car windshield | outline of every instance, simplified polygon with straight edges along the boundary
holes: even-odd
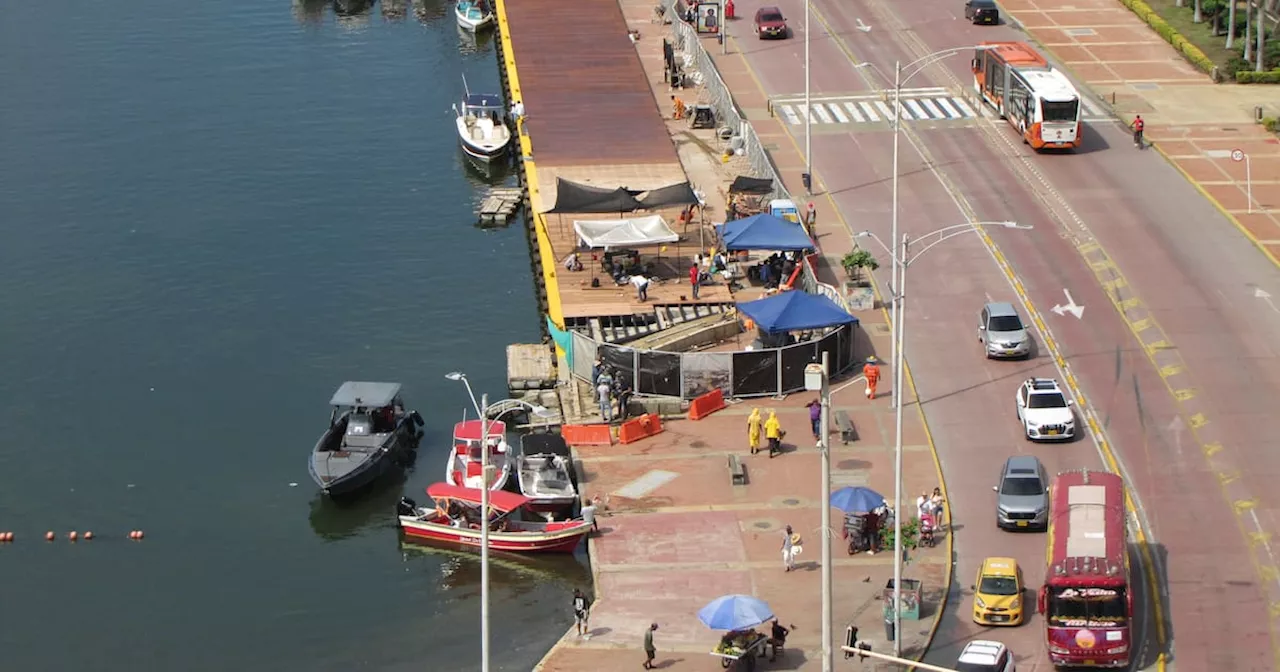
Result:
[[[1012,496],[1036,496],[1044,494],[1045,491],[1039,479],[1034,477],[1013,477],[1005,479],[1000,490],[1000,494]]]
[[[765,12],[761,14],[761,22],[782,22],[783,18],[780,13],[772,12]]]
[[[998,316],[990,318],[989,330],[993,332],[1011,332],[1023,329],[1023,325],[1017,316]]]
[[[1012,577],[996,576],[983,576],[977,591],[985,595],[1008,596],[1019,594],[1016,579]]]
[[[964,662],[957,662],[955,669],[958,672],[999,672],[994,664],[984,664]]]
[[[1062,102],[1041,101],[1044,122],[1076,122],[1078,117],[1079,100],[1061,101]]]
[[[1061,393],[1043,393],[1031,395],[1028,403],[1029,407],[1035,409],[1060,408],[1067,406],[1066,400]]]

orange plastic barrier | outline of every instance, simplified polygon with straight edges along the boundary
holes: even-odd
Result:
[[[619,443],[628,444],[657,434],[663,431],[660,417],[656,414],[647,414],[623,423],[619,428]]]
[[[612,445],[613,441],[610,425],[597,424],[595,425],[564,425],[561,429],[562,437],[568,445]]]
[[[706,417],[714,412],[725,408],[726,406],[722,390],[717,388],[711,392],[697,397],[691,401],[688,416],[689,420],[699,420]]]

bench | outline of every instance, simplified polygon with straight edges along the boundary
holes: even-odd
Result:
[[[731,484],[736,485],[746,485],[747,480],[745,464],[742,463],[736,454],[728,454],[728,465],[731,475]]]
[[[846,410],[838,410],[835,414],[835,422],[840,431],[842,443],[847,444],[856,439],[855,429]]]

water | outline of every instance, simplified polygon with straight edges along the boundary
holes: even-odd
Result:
[[[450,429],[468,403],[461,385],[443,379],[447,371],[464,370],[477,390],[503,395],[504,345],[538,337],[525,238],[519,227],[484,231],[471,226],[483,189],[457,150],[450,111],[465,72],[473,90],[499,88],[491,40],[464,40],[442,1],[406,8],[407,20],[392,20],[397,6],[375,6],[363,16],[336,18],[329,3],[245,0],[199,3],[140,0],[124,4],[55,1],[7,4],[0,32],[0,330],[4,369],[0,382],[0,527],[20,536],[0,549],[0,666],[7,670],[461,670],[478,668],[478,564],[473,554],[402,548],[390,521],[400,492],[415,494],[442,475]],[[408,405],[421,411],[429,425],[415,472],[356,506],[337,508],[319,500],[306,472],[307,452],[328,421],[328,396],[344,379],[400,380]],[[567,593],[590,580],[580,558],[531,562],[502,558],[493,568],[494,669],[528,670],[566,627]],[[43,542],[44,531],[94,530],[92,543]],[[142,544],[124,538],[139,527],[148,533]]]

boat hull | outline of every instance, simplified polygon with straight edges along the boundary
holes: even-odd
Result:
[[[573,553],[583,538],[590,530],[591,526],[585,522],[573,521],[562,526],[544,531],[490,532],[488,541],[490,549],[494,550],[519,553]],[[481,530],[455,527],[409,516],[399,516],[399,523],[407,539],[459,544],[478,548],[481,544]]]
[[[458,26],[468,31],[475,32],[486,28],[490,26],[494,23],[494,16],[491,14],[485,14],[479,19],[473,19],[455,10],[455,14]]]
[[[345,497],[360,493],[389,473],[400,471],[410,462],[421,435],[416,412],[405,416],[397,426],[392,439],[383,448],[371,453],[357,466],[336,477],[321,475],[323,470],[320,466],[328,453],[324,448],[332,443],[340,441],[345,424],[338,423],[328,429],[317,443],[308,461],[308,469],[313,481],[325,495],[336,498]]]

